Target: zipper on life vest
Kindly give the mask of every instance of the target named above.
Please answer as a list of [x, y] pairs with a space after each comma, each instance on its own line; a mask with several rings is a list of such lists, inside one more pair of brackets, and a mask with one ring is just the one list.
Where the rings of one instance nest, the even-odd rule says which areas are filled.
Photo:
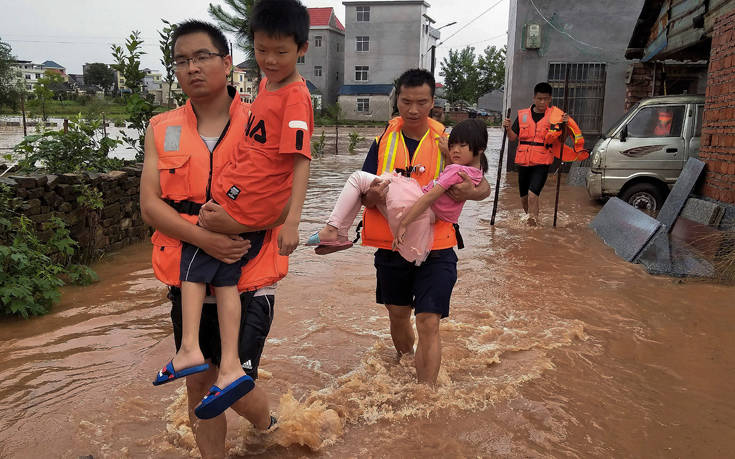
[[[205, 203], [211, 199], [211, 187], [213, 171], [213, 155], [219, 145], [229, 129], [230, 123], [229, 119], [222, 132], [219, 137], [213, 149], [209, 153], [209, 169], [208, 180], [206, 190], [206, 196]], [[204, 143], [206, 148], [206, 144], [200, 136], [200, 140]], [[208, 146], [206, 150], [209, 150]]]

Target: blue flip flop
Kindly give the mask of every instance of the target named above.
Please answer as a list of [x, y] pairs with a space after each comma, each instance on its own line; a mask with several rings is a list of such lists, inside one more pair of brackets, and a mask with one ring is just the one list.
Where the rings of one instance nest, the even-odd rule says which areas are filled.
[[248, 375], [244, 375], [228, 385], [223, 390], [216, 386], [212, 386], [207, 394], [199, 405], [195, 409], [196, 416], [201, 419], [211, 419], [221, 414], [234, 403], [253, 389], [255, 386], [253, 379]]
[[209, 364], [206, 363], [183, 369], [178, 371], [174, 370], [172, 360], [167, 363], [165, 367], [160, 370], [156, 378], [153, 382], [153, 385], [157, 386], [193, 374], [205, 371], [209, 368]]

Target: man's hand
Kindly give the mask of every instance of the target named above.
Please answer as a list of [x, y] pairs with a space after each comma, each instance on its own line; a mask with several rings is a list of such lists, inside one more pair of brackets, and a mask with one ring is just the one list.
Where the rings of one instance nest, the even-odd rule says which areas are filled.
[[199, 225], [204, 228], [210, 231], [222, 233], [227, 233], [241, 225], [228, 214], [223, 207], [211, 200], [202, 206], [199, 213]]
[[505, 118], [502, 123], [503, 128], [508, 129], [511, 125], [511, 121], [509, 118]]
[[283, 256], [287, 256], [291, 254], [299, 244], [298, 225], [284, 224], [278, 236], [278, 240], [279, 254]]
[[250, 248], [251, 244], [249, 240], [245, 240], [236, 235], [228, 235], [217, 233], [207, 231], [205, 237], [199, 242], [198, 246], [208, 254], [213, 257], [223, 262], [228, 264], [236, 262], [244, 256]]
[[401, 222], [398, 227], [396, 231], [392, 245], [392, 250], [396, 250], [399, 244], [402, 243], [405, 237], [406, 227], [406, 225]]
[[458, 202], [465, 201], [469, 199], [473, 199], [475, 190], [475, 186], [470, 177], [464, 172], [461, 171], [457, 173], [463, 178], [463, 182], [451, 186], [447, 191], [447, 192], [451, 198]]
[[385, 204], [385, 201], [390, 181], [377, 178], [370, 184], [369, 190], [362, 196], [362, 202], [365, 207], [371, 208], [381, 204]]
[[438, 147], [441, 153], [446, 157], [447, 157], [449, 152], [448, 141], [448, 137], [444, 136], [443, 136], [438, 139]]

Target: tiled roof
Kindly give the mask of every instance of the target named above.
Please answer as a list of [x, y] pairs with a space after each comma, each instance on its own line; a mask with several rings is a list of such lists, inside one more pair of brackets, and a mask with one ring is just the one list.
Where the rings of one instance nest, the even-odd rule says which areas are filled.
[[340, 89], [339, 95], [390, 95], [394, 88], [394, 84], [369, 84], [367, 85], [343, 85]]
[[[321, 26], [330, 26], [330, 21], [333, 14], [333, 7], [321, 7], [319, 8], [308, 8], [310, 19], [310, 27]], [[336, 28], [341, 31], [345, 31], [344, 27], [335, 15]]]
[[45, 67], [49, 68], [53, 68], [64, 69], [64, 67], [53, 61], [49, 60], [46, 61], [41, 64]]

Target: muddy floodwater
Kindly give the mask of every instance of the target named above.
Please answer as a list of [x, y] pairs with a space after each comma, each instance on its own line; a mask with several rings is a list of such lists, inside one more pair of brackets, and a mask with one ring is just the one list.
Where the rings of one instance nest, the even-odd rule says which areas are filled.
[[[520, 220], [515, 175], [504, 178], [496, 224], [491, 228], [492, 199], [466, 205], [460, 221], [466, 248], [458, 251], [459, 278], [452, 299], [450, 317], [441, 322], [443, 362], [436, 391], [416, 384], [411, 356], [396, 361], [385, 310], [374, 302], [373, 249], [361, 246], [322, 258], [303, 246], [291, 257], [290, 275], [278, 284], [274, 324], [264, 350], [259, 382], [267, 391], [281, 428], [271, 434], [256, 433], [249, 423], [228, 412], [227, 453], [233, 457], [560, 457], [721, 458], [735, 455], [735, 288], [700, 281], [656, 277], [616, 256], [587, 226], [602, 205], [589, 201], [583, 188], [562, 186], [558, 228], [551, 227], [555, 178], [551, 176], [542, 197], [542, 226], [529, 228]], [[150, 383], [157, 369], [175, 353], [164, 287], [154, 279], [150, 264], [150, 246], [146, 242], [109, 256], [95, 267], [102, 281], [92, 286], [64, 288], [62, 301], [45, 317], [0, 321], [0, 458], [187, 457], [198, 455], [185, 411], [182, 382], [154, 388]], [[361, 155], [315, 159], [301, 229], [302, 241], [321, 225], [349, 173], [361, 166]], [[489, 162], [496, 165], [501, 135], [492, 129]], [[494, 187], [495, 170], [486, 175]]]

